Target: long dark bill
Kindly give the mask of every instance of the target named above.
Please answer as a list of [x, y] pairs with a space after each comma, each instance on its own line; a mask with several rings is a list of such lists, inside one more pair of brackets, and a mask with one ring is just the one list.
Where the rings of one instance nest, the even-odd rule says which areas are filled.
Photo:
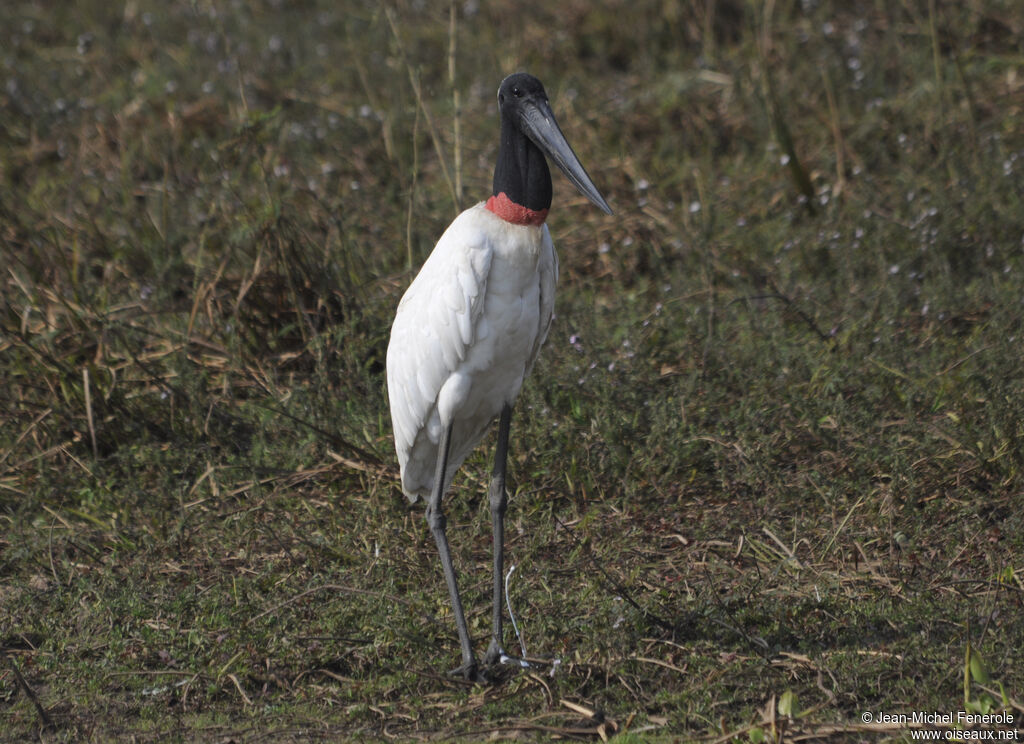
[[560, 129], [550, 107], [546, 101], [537, 103], [529, 102], [523, 108], [521, 114], [522, 129], [529, 137], [569, 179], [583, 195], [608, 215], [614, 214], [611, 209], [592, 181]]

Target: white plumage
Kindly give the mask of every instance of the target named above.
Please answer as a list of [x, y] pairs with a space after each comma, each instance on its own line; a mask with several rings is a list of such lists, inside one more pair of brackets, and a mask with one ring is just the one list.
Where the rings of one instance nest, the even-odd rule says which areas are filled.
[[553, 312], [558, 263], [545, 221], [553, 198], [548, 157], [586, 197], [608, 215], [612, 212], [559, 129], [542, 83], [528, 73], [517, 73], [504, 78], [498, 91], [501, 135], [491, 197], [461, 213], [442, 236], [398, 305], [387, 354], [388, 392], [403, 491], [411, 501], [426, 497], [426, 519], [437, 545], [459, 637], [463, 664], [455, 671], [468, 679], [482, 680], [458, 588], [456, 572], [446, 534], [443, 497], [450, 480], [497, 416], [498, 434], [488, 494], [493, 530], [492, 635], [483, 661], [487, 667], [510, 659], [502, 648], [504, 516], [507, 508], [506, 473], [512, 407], [547, 335]]
[[403, 490], [411, 502], [431, 494], [439, 446], [445, 427], [452, 422], [451, 446], [445, 478], [447, 484], [504, 406], [514, 403], [547, 335], [553, 312], [558, 263], [547, 226], [515, 225], [493, 214], [482, 202], [462, 212], [446, 230], [399, 304], [387, 353], [387, 384]]

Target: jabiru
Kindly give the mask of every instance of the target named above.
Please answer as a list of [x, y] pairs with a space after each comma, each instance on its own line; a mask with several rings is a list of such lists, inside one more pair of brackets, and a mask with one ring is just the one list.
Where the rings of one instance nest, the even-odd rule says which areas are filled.
[[391, 332], [386, 361], [389, 402], [403, 491], [410, 501], [426, 498], [426, 519], [437, 544], [461, 645], [462, 665], [452, 672], [473, 680], [482, 680], [468, 630], [447, 539], [442, 498], [453, 476], [495, 418], [499, 418], [496, 452], [488, 494], [493, 526], [493, 633], [483, 662], [487, 666], [509, 659], [502, 646], [503, 523], [507, 505], [505, 478], [512, 407], [548, 333], [553, 313], [558, 261], [546, 222], [552, 199], [552, 183], [546, 157], [551, 159], [584, 196], [608, 215], [611, 210], [561, 132], [541, 81], [527, 73], [506, 76], [497, 91], [501, 138], [490, 198], [463, 211], [447, 228], [400, 301]]

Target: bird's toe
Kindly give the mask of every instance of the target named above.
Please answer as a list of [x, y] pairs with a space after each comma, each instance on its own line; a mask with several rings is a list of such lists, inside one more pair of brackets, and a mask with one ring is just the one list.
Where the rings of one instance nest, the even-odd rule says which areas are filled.
[[482, 672], [476, 660], [475, 659], [448, 672], [449, 677], [460, 677], [469, 682], [480, 683], [484, 683], [488, 681]]
[[484, 666], [492, 666], [501, 663], [502, 657], [507, 656], [504, 650], [496, 640], [492, 638], [483, 660]]
[[508, 666], [522, 668], [529, 668], [530, 664], [524, 659], [509, 655], [493, 637], [483, 660], [484, 666], [491, 668], [499, 666]]

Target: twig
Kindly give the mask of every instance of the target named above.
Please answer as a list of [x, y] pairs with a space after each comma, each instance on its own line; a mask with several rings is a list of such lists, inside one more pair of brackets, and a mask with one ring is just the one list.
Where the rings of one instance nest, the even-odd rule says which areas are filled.
[[[377, 94], [377, 86], [370, 84], [368, 72], [363, 61], [362, 55], [357, 53], [350, 55], [360, 83], [373, 111], [377, 113], [381, 127], [381, 135], [388, 160], [393, 162], [396, 158], [391, 125], [390, 114], [386, 112], [383, 104]], [[346, 24], [346, 35], [349, 47], [353, 48], [353, 38], [350, 30]], [[317, 103], [322, 105], [322, 99], [318, 99]]]
[[632, 596], [625, 586], [611, 576], [596, 559], [592, 551], [579, 538], [575, 536], [559, 518], [555, 515], [555, 521], [572, 540], [580, 547], [587, 547], [586, 554], [593, 566], [610, 585], [619, 596], [643, 615], [665, 630], [674, 631], [678, 630], [677, 624], [671, 622], [642, 607]]
[[729, 303], [730, 305], [741, 301], [753, 301], [775, 299], [783, 301], [786, 306], [797, 314], [819, 337], [823, 341], [829, 341], [831, 336], [822, 331], [810, 316], [799, 307], [796, 304], [792, 299], [780, 292], [773, 286], [776, 291], [773, 293], [757, 295], [750, 295], [734, 299]]
[[53, 413], [53, 408], [48, 406], [44, 411], [37, 415], [35, 419], [22, 431], [12, 445], [0, 454], [0, 465], [2, 465], [27, 436], [36, 428], [41, 421]]
[[831, 127], [835, 146], [836, 168], [836, 183], [832, 190], [833, 198], [843, 193], [845, 185], [845, 144], [840, 123], [839, 114], [832, 82], [825, 66], [821, 66], [821, 74], [824, 85], [829, 111]]
[[831, 536], [822, 553], [822, 559], [828, 556], [840, 533], [845, 527], [853, 513], [863, 502], [865, 497], [862, 495], [857, 501], [849, 510], [836, 529]]
[[795, 555], [792, 550], [781, 541], [767, 526], [763, 526], [762, 529], [763, 533], [773, 540], [776, 544], [784, 553], [788, 558], [791, 561], [795, 564], [798, 569], [803, 569], [804, 567], [802, 563]]
[[448, 70], [450, 83], [452, 87], [453, 105], [453, 124], [454, 146], [453, 157], [455, 198], [457, 210], [461, 210], [463, 192], [461, 174], [461, 155], [460, 94], [456, 82], [457, 16], [456, 8], [457, 8], [456, 0], [452, 0], [450, 7], [449, 40]]
[[94, 460], [98, 458], [98, 451], [94, 424], [94, 420], [91, 401], [91, 394], [88, 367], [83, 367], [83, 383], [86, 413], [91, 442], [92, 451]]
[[937, 13], [935, 0], [929, 0], [928, 5], [928, 21], [932, 55], [933, 68], [938, 102], [941, 110], [945, 104], [945, 93], [946, 91], [943, 78], [941, 50], [936, 18]]
[[24, 678], [14, 660], [4, 649], [3, 654], [19, 685], [25, 694], [33, 704], [36, 709], [45, 729], [52, 730], [55, 728], [54, 723], [44, 708], [33, 690]]
[[771, 44], [773, 2], [765, 2], [760, 41], [757, 47], [759, 59], [756, 72], [760, 70], [763, 100], [776, 139], [781, 149], [788, 156], [788, 166], [797, 189], [805, 198], [805, 205], [812, 216], [816, 213], [813, 185], [807, 172], [797, 155], [793, 139], [782, 112], [782, 107], [775, 86], [768, 56]]
[[235, 674], [228, 674], [227, 678], [231, 680], [240, 694], [245, 704], [250, 706], [254, 703], [245, 692]]
[[419, 162], [419, 148], [418, 144], [420, 116], [420, 108], [417, 106], [414, 121], [412, 143], [413, 148], [412, 181], [409, 193], [407, 212], [406, 231], [407, 254], [406, 259], [406, 269], [411, 270], [413, 266], [413, 248], [412, 233], [414, 204], [418, 180]]
[[304, 591], [248, 619], [245, 624], [248, 625], [274, 612], [307, 596], [323, 591], [335, 591], [372, 596], [383, 597], [390, 601], [412, 606], [411, 602], [402, 598], [376, 591], [367, 590], [336, 584], [324, 584]]
[[327, 439], [335, 447], [348, 450], [366, 462], [383, 467], [384, 463], [377, 456], [337, 435], [277, 407], [266, 404], [256, 404], [261, 408], [288, 419]]
[[390, 8], [385, 8], [385, 14], [396, 42], [399, 54], [406, 68], [417, 103], [422, 110], [445, 180], [449, 187], [457, 213], [458, 213], [459, 199], [445, 159], [443, 149], [440, 138], [424, 99], [418, 77], [407, 56], [405, 50], [393, 12]]
[[998, 699], [1006, 698], [1006, 701], [1010, 707], [1024, 714], [1024, 705], [1008, 695], [1004, 690], [999, 690], [983, 684], [978, 683], [978, 687], [992, 695]]
[[[756, 650], [763, 659], [768, 660], [770, 656], [770, 649], [767, 642], [763, 638], [751, 636], [734, 622], [729, 623], [711, 616], [711, 620], [722, 627], [739, 635]], [[733, 614], [721, 599], [716, 583], [705, 565], [703, 568], [705, 576], [713, 590], [711, 594], [722, 612], [732, 620]]]
[[688, 664], [683, 667], [679, 667], [664, 661], [653, 658], [638, 656], [635, 655], [628, 658], [636, 661], [656, 665], [677, 672], [684, 675], [687, 674], [687, 668]]

